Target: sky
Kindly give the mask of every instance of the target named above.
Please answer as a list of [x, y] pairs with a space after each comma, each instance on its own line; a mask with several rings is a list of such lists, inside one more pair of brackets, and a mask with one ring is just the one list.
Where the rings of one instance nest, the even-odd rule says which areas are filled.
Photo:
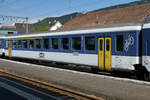
[[[33, 23], [44, 18], [49, 17], [60, 16], [71, 13], [76, 12], [90, 11], [98, 9], [115, 5], [122, 4], [134, 1], [138, 1], [136, 0], [0, 0], [0, 15], [13, 16], [24, 17], [28, 17], [30, 23]], [[2, 16], [1, 18], [0, 16], [0, 23], [3, 23], [0, 25], [9, 25], [14, 23], [15, 22], [19, 22], [19, 20], [10, 21], [7, 19], [3, 20]], [[21, 21], [22, 22], [25, 20]]]

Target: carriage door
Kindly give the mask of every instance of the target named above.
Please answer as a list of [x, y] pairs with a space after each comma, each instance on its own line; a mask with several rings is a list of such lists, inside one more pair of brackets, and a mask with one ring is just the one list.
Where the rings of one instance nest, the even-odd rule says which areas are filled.
[[8, 56], [11, 57], [12, 57], [12, 41], [10, 39], [8, 42]]
[[99, 44], [98, 49], [99, 47], [98, 52], [98, 58], [99, 62], [98, 60], [99, 69], [102, 70], [111, 71], [111, 38], [109, 37], [102, 37], [98, 39], [98, 46]]

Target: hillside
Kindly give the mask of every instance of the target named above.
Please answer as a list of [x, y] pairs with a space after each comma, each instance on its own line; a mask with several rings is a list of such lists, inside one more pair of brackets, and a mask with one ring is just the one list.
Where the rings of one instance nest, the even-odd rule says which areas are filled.
[[71, 14], [70, 14], [58, 17], [48, 17], [34, 24], [36, 31], [48, 31], [49, 29], [49, 22], [54, 22], [55, 20], [60, 22], [61, 24], [65, 24], [65, 23], [73, 18], [78, 14], [80, 13], [73, 13]]
[[[145, 0], [144, 2], [139, 4], [139, 3], [135, 5], [135, 3], [131, 6], [130, 4], [123, 7], [121, 6], [115, 8], [102, 10], [92, 11], [94, 12], [89, 12], [85, 14], [81, 14], [72, 19], [62, 26], [59, 30], [68, 30], [77, 29], [93, 27], [100, 27], [116, 25], [123, 25], [127, 24], [128, 25], [132, 23], [132, 24], [139, 23], [146, 22], [145, 20], [150, 14], [150, 3], [149, 1], [145, 3]], [[147, 22], [150, 20], [148, 17]]]
[[150, 2], [150, 0], [138, 0], [136, 1], [124, 4], [117, 5], [104, 8], [98, 9], [90, 12], [94, 12], [102, 10], [106, 10], [118, 8], [123, 8], [124, 7], [131, 6], [138, 5]]
[[[39, 22], [34, 24], [36, 31], [48, 31], [49, 29], [49, 22], [52, 22], [56, 20], [56, 21], [60, 21], [61, 24], [64, 24], [73, 18], [80, 14], [81, 13], [74, 13], [70, 14], [58, 17], [49, 17], [44, 19]], [[99, 9], [92, 11], [89, 12], [95, 12], [103, 10], [108, 10], [118, 8], [124, 8], [125, 7], [138, 5], [150, 2], [150, 0], [140, 0], [132, 2], [126, 4], [122, 4], [109, 7]]]

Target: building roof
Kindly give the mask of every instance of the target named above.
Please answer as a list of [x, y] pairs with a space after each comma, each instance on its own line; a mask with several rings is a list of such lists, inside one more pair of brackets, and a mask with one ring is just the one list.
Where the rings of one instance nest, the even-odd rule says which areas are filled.
[[15, 30], [16, 29], [15, 26], [2, 26], [0, 29], [3, 30]]
[[116, 8], [107, 10], [102, 10], [94, 12], [84, 13], [85, 14], [80, 14], [76, 17], [69, 21], [60, 28], [61, 30], [70, 29], [75, 29], [89, 27], [93, 27], [107, 25], [117, 24], [130, 23], [139, 23], [143, 21], [150, 13], [150, 3], [145, 3], [145, 4], [129, 6], [120, 8]]
[[[15, 23], [16, 31], [17, 29], [18, 33], [26, 33], [26, 30], [27, 24], [23, 23]], [[28, 24], [28, 32], [31, 33], [31, 32], [35, 32], [35, 29], [33, 24]]]

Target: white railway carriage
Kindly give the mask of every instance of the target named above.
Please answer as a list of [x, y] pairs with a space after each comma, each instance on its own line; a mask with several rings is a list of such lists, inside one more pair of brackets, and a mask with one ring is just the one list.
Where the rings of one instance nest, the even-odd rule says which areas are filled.
[[[22, 58], [42, 60], [60, 62], [78, 64], [91, 66], [92, 69], [98, 69], [101, 71], [133, 71], [137, 72], [137, 76], [146, 78], [147, 79], [149, 78], [150, 66], [149, 68], [150, 63], [150, 59], [149, 57], [150, 53], [146, 53], [146, 54], [143, 52], [150, 52], [149, 46], [150, 46], [149, 42], [150, 38], [146, 37], [147, 36], [147, 31], [150, 31], [149, 26], [150, 28], [150, 24], [147, 24], [147, 29], [143, 29], [143, 26], [140, 24], [127, 24], [125, 25], [120, 25], [116, 26], [86, 29], [66, 31], [47, 32], [21, 35], [17, 35], [2, 37], [0, 40], [0, 54], [3, 55], [11, 57], [18, 57]], [[149, 48], [146, 48], [144, 43], [145, 43], [144, 38], [146, 38], [146, 46]], [[147, 57], [145, 58], [147, 62], [143, 61], [142, 57]], [[144, 56], [147, 54], [148, 56]]]

